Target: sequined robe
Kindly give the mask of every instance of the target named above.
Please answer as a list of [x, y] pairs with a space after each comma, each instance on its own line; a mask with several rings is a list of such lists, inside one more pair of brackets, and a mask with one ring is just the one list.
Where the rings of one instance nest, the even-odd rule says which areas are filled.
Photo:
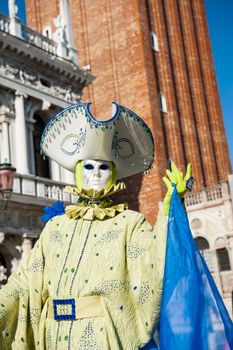
[[[166, 225], [167, 221], [160, 207], [157, 223], [154, 229], [147, 222], [142, 214], [130, 210], [126, 210], [112, 218], [107, 218], [100, 220], [69, 219], [66, 215], [56, 216], [48, 222], [31, 252], [21, 263], [18, 268], [11, 276], [7, 284], [0, 291], [0, 349], [14, 349], [92, 350], [136, 350], [148, 342], [158, 322], [159, 315], [165, 255]], [[58, 321], [47, 318], [48, 297], [63, 299], [89, 296], [92, 295], [102, 295], [104, 317], [85, 318], [73, 321]]]

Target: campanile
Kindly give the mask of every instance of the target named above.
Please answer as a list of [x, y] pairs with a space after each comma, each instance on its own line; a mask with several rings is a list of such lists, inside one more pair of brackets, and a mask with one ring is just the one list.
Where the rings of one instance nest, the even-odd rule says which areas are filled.
[[84, 92], [83, 101], [92, 101], [92, 110], [97, 119], [108, 119], [111, 115], [111, 102], [115, 101], [133, 110], [146, 121], [154, 133], [155, 143], [155, 160], [154, 167], [149, 175], [134, 177], [128, 181], [128, 194], [133, 206], [143, 212], [153, 222], [156, 210], [152, 204], [162, 199], [164, 191], [161, 179], [170, 158], [184, 170], [187, 163], [192, 162], [196, 182], [195, 189], [199, 190], [210, 187], [227, 180], [231, 167], [216, 79], [204, 4], [204, 0], [61, 0], [26, 0], [28, 26], [51, 37], [54, 31], [54, 19], [61, 15], [61, 25], [66, 35], [64, 40], [77, 47], [80, 66], [90, 69], [96, 79]]

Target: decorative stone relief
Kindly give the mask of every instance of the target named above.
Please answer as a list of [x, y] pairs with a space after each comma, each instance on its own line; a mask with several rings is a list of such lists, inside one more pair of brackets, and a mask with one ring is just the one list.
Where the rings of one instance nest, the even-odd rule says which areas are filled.
[[49, 101], [45, 100], [43, 100], [42, 107], [42, 111], [46, 111], [49, 110], [50, 106], [51, 108], [51, 103]]
[[65, 99], [70, 102], [73, 100], [72, 97], [72, 88], [70, 87], [68, 87], [66, 91]]
[[37, 72], [37, 71], [24, 66], [23, 67], [18, 63], [8, 59], [9, 58], [0, 57], [0, 75], [11, 79], [18, 80], [21, 84], [35, 87], [37, 89], [47, 94], [50, 94], [54, 96], [73, 103], [80, 100], [81, 96], [79, 92], [73, 90], [72, 86], [70, 84], [62, 83], [58, 80], [49, 78], [43, 74]]
[[0, 114], [5, 113], [7, 113], [8, 117], [14, 117], [14, 96], [12, 92], [13, 91], [9, 91], [6, 89], [0, 88]]
[[5, 62], [1, 65], [1, 72], [3, 72], [3, 73], [6, 77], [14, 79], [15, 78], [19, 78], [19, 74], [20, 70], [18, 67], [14, 66], [11, 65]]
[[28, 83], [31, 84], [35, 83], [38, 78], [36, 73], [31, 71], [28, 69], [25, 68], [20, 70], [19, 75], [21, 82], [24, 84]]

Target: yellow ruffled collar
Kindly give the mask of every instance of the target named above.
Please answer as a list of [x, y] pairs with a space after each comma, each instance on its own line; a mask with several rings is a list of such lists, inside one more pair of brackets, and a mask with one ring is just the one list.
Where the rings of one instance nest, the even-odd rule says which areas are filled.
[[107, 189], [104, 188], [98, 191], [97, 191], [93, 189], [80, 189], [80, 190], [76, 187], [70, 186], [66, 186], [64, 191], [73, 195], [78, 196], [82, 198], [94, 200], [98, 200], [112, 195], [120, 191], [125, 189], [126, 187], [124, 183], [125, 182], [121, 182], [116, 185], [112, 185]]
[[79, 197], [77, 205], [70, 205], [65, 208], [66, 215], [71, 219], [77, 219], [82, 218], [88, 220], [93, 220], [96, 218], [102, 220], [106, 217], [114, 217], [117, 213], [125, 211], [128, 207], [127, 203], [122, 204], [112, 205], [113, 203], [112, 195], [126, 188], [125, 184], [122, 182], [116, 185], [112, 185], [108, 190], [104, 188], [98, 191], [91, 189], [88, 190], [84, 189], [79, 190], [75, 187], [70, 186], [66, 186], [65, 191], [71, 194]]

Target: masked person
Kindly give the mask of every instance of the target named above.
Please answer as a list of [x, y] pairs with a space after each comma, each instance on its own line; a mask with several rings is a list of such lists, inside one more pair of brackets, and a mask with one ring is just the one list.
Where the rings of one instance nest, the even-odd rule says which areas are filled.
[[191, 177], [191, 168], [189, 164], [185, 179], [174, 164], [164, 180], [168, 188], [164, 203], [160, 205], [157, 222], [154, 228], [148, 223], [142, 214], [128, 209], [126, 204], [114, 204], [113, 195], [125, 188], [125, 184], [116, 180], [151, 169], [154, 156], [153, 138], [150, 129], [135, 113], [120, 105], [114, 103], [115, 111], [113, 117], [107, 121], [97, 121], [90, 112], [90, 105], [85, 103], [69, 107], [52, 118], [47, 125], [42, 136], [41, 147], [43, 152], [62, 166], [75, 173], [76, 187], [67, 187], [66, 191], [78, 197], [77, 204], [68, 206], [65, 213], [54, 217], [48, 222], [31, 252], [20, 264], [0, 293], [0, 349], [107, 350], [135, 350], [141, 348], [151, 340], [159, 321], [165, 257], [167, 218], [173, 188], [171, 182], [175, 183], [181, 197], [186, 193], [186, 181]]

